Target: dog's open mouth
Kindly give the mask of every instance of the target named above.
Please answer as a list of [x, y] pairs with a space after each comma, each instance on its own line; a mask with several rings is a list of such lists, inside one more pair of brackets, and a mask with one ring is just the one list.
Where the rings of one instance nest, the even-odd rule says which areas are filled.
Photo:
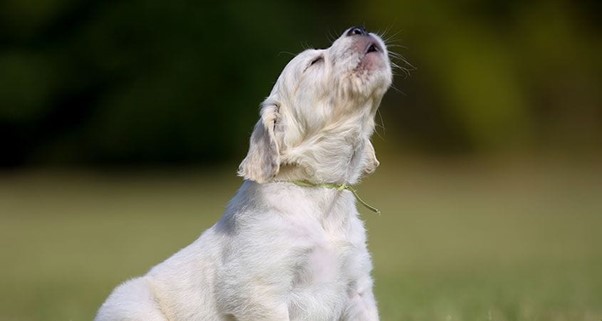
[[365, 54], [373, 53], [374, 52], [379, 53], [377, 52], [382, 52], [382, 50], [378, 44], [379, 43], [373, 42], [369, 44], [366, 49]]
[[363, 48], [363, 55], [361, 55], [358, 65], [353, 69], [356, 71], [372, 71], [385, 67], [382, 63], [382, 55], [384, 51], [380, 44], [376, 41], [372, 39], [364, 39], [365, 43]]

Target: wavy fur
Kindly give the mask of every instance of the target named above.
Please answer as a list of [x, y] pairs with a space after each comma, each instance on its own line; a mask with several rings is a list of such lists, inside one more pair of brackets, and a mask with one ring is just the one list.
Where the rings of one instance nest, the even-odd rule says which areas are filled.
[[374, 129], [374, 116], [381, 99], [391, 82], [391, 70], [385, 46], [380, 38], [359, 28], [352, 28], [346, 32], [327, 49], [303, 51], [284, 68], [271, 93], [261, 106], [261, 116], [251, 136], [249, 150], [239, 169], [239, 174], [246, 179], [218, 223], [202, 234], [199, 239], [150, 270], [146, 275], [126, 282], [115, 289], [99, 310], [95, 321], [122, 320], [161, 321], [208, 320], [216, 321], [251, 320], [373, 321], [379, 318], [372, 291], [371, 260], [366, 247], [366, 234], [355, 205], [355, 200], [350, 191], [296, 186], [289, 181], [300, 179], [318, 182], [354, 184], [365, 174], [373, 172], [378, 165], [370, 138]]

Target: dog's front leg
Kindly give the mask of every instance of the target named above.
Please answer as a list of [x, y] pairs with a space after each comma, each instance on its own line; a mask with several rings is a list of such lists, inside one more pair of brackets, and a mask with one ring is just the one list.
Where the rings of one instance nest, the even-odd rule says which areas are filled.
[[291, 267], [287, 264], [290, 260], [286, 258], [286, 251], [266, 250], [272, 248], [267, 246], [256, 249], [246, 249], [241, 246], [236, 254], [229, 258], [228, 263], [223, 266], [223, 270], [218, 275], [218, 282], [216, 288], [217, 302], [223, 314], [232, 316], [235, 321], [254, 321], [259, 320], [272, 321], [284, 321], [289, 320], [288, 302], [290, 289], [293, 277]]

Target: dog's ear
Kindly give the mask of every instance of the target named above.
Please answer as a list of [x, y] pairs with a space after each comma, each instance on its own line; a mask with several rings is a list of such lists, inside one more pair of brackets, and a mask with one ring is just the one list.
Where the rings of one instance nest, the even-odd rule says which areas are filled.
[[279, 147], [275, 131], [280, 116], [278, 112], [278, 106], [273, 103], [263, 103], [261, 110], [261, 118], [257, 123], [251, 136], [249, 150], [247, 155], [240, 165], [238, 171], [238, 175], [248, 180], [252, 180], [261, 183], [266, 182], [272, 178], [279, 172], [280, 162]]
[[377, 159], [375, 154], [375, 150], [372, 144], [369, 139], [366, 139], [365, 142], [364, 156], [363, 163], [363, 172], [366, 174], [370, 174], [374, 172], [379, 165], [380, 163]]

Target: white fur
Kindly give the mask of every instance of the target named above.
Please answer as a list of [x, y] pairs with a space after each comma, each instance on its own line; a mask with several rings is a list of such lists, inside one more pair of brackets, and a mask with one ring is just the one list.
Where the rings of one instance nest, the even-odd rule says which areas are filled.
[[[252, 134], [248, 156], [241, 164], [239, 174], [246, 179], [219, 222], [202, 234], [200, 238], [151, 270], [144, 276], [126, 282], [113, 291], [96, 316], [96, 321], [115, 320], [164, 321], [199, 320], [334, 320], [378, 320], [378, 313], [372, 292], [371, 261], [366, 245], [365, 230], [356, 210], [354, 197], [349, 191], [326, 188], [301, 187], [290, 182], [301, 179], [317, 183], [356, 183], [364, 173], [371, 173], [379, 165], [369, 139], [374, 129], [374, 115], [382, 97], [391, 82], [391, 70], [384, 42], [374, 34], [357, 35], [346, 32], [326, 50], [307, 50], [298, 55], [285, 67], [270, 95], [262, 105], [261, 118]], [[366, 52], [369, 45], [380, 47], [378, 52]], [[321, 60], [311, 64], [319, 56]]]

